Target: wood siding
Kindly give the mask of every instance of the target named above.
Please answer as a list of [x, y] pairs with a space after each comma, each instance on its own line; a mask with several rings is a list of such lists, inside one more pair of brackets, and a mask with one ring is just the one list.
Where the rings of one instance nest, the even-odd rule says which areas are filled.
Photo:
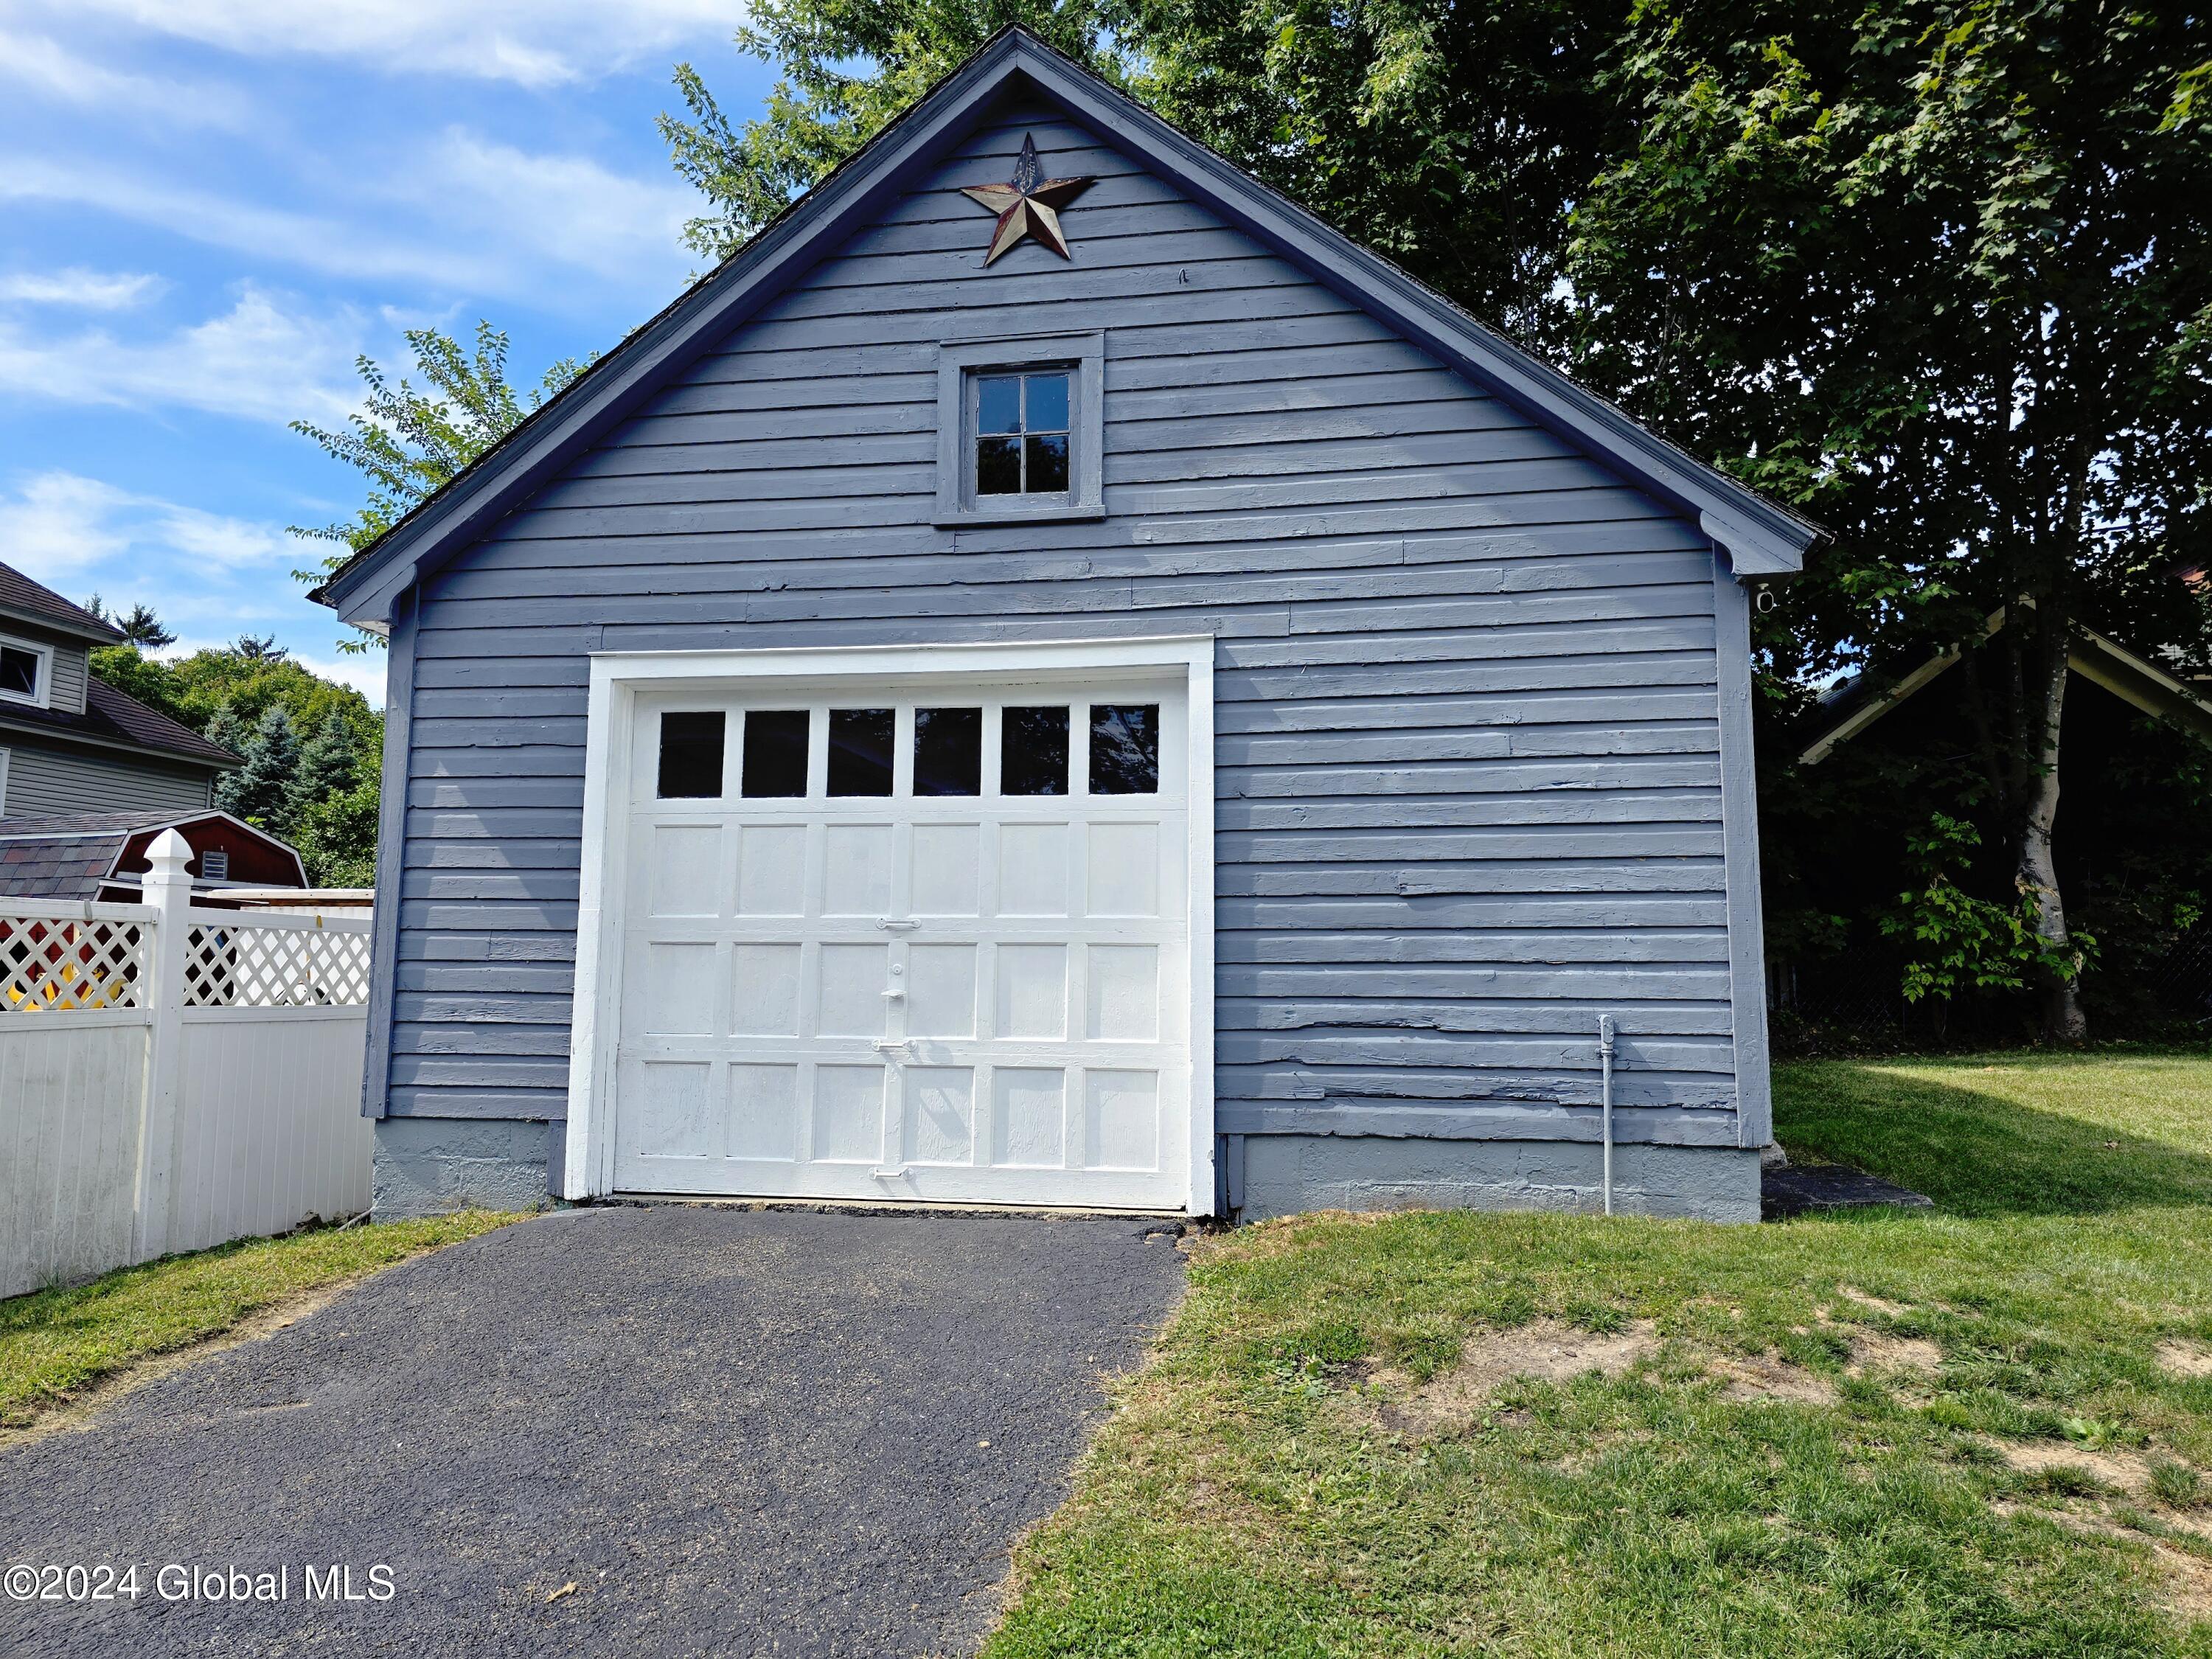
[[[1624, 1138], [1738, 1145], [1717, 710], [1714, 552], [1699, 530], [1087, 136], [1050, 114], [1011, 112], [975, 133], [954, 159], [429, 583], [412, 623], [410, 732], [386, 1109], [421, 1115], [557, 1118], [564, 1113], [589, 651], [1212, 634], [1217, 635], [1218, 1118], [1223, 1133], [1325, 1127], [1462, 1135], [1595, 1136], [1598, 1011], [1620, 1020]], [[1105, 518], [1099, 523], [933, 529], [938, 342], [1105, 330]], [[1073, 264], [1028, 246], [982, 270], [988, 218], [951, 187], [1005, 178], [1027, 131], [1051, 174], [1099, 178], [1066, 217]]]
[[10, 754], [0, 817], [15, 817], [99, 811], [195, 810], [210, 806], [214, 774], [210, 769], [88, 747], [46, 747], [9, 732], [2, 740]]

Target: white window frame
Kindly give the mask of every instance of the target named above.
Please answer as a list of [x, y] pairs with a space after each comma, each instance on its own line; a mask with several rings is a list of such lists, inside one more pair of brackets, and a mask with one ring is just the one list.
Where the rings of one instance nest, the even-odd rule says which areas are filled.
[[0, 819], [7, 817], [7, 796], [11, 750], [6, 746], [0, 746]]
[[38, 658], [33, 693], [28, 696], [0, 688], [0, 702], [51, 708], [53, 677], [54, 647], [43, 642], [0, 633], [0, 646], [29, 652]]
[[[940, 528], [1097, 520], [1103, 518], [1103, 332], [943, 342], [938, 346], [938, 455], [934, 524]], [[1070, 489], [1064, 495], [977, 495], [975, 486], [974, 381], [985, 374], [1061, 369], [1070, 373]]]
[[570, 1065], [561, 1195], [572, 1200], [613, 1192], [615, 1062], [621, 1014], [624, 882], [637, 698], [642, 693], [717, 694], [739, 685], [792, 682], [860, 682], [905, 690], [968, 677], [1181, 670], [1187, 685], [1188, 932], [1190, 954], [1188, 1214], [1208, 1214], [1215, 1208], [1213, 635], [1075, 641], [592, 653], [590, 661], [580, 881]]

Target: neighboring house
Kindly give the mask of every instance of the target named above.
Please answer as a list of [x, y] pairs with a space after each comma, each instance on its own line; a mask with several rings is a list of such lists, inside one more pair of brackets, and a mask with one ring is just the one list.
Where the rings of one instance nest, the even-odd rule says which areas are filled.
[[226, 813], [143, 811], [69, 814], [0, 819], [0, 896], [137, 902], [140, 878], [150, 866], [146, 850], [162, 830], [175, 828], [194, 850], [187, 867], [197, 892], [214, 902], [248, 895], [271, 889], [305, 890], [307, 879], [298, 854], [283, 842]]
[[[2198, 678], [2193, 684], [2078, 623], [2073, 625], [2069, 670], [2136, 708], [2212, 744], [2212, 701], [2204, 695], [2212, 684]], [[1960, 649], [1940, 653], [1887, 684], [1866, 673], [1844, 678], [1822, 693], [1820, 702], [1828, 722], [1798, 757], [1800, 765], [1814, 765], [1929, 687], [1962, 659]], [[1985, 619], [1982, 641], [1993, 637], [2007, 625], [2007, 610], [2001, 607]]]
[[1619, 1021], [1613, 1114], [1620, 1207], [1753, 1219], [1770, 1124], [1749, 706], [1748, 581], [1796, 572], [1815, 530], [1675, 449], [1021, 32], [1003, 33], [775, 223], [330, 580], [319, 597], [392, 642], [368, 1085], [384, 1212], [625, 1191], [1241, 1213], [1393, 1202], [1595, 1206], [1605, 1166], [1599, 1016]]
[[212, 805], [215, 779], [241, 757], [93, 677], [88, 663], [91, 647], [119, 643], [125, 636], [112, 626], [4, 564], [0, 564], [0, 819], [88, 812], [191, 811]]

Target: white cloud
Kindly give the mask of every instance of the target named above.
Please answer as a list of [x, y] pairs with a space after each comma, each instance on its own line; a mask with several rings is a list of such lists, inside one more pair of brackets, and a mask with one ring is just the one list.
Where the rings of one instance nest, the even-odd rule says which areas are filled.
[[340, 418], [357, 404], [359, 391], [351, 366], [362, 342], [362, 323], [349, 310], [320, 318], [288, 310], [265, 291], [248, 285], [229, 312], [161, 338], [125, 341], [98, 328], [65, 336], [34, 332], [0, 319], [0, 391], [57, 401], [143, 409], [182, 407], [260, 421]]
[[100, 273], [78, 266], [46, 272], [19, 272], [0, 276], [0, 301], [63, 306], [90, 310], [118, 310], [129, 308], [160, 292], [167, 285], [155, 275], [138, 273]]
[[247, 124], [246, 102], [232, 88], [203, 82], [186, 82], [124, 71], [74, 52], [51, 37], [0, 30], [0, 82], [10, 82], [46, 100], [83, 107], [96, 106], [110, 117], [151, 112], [179, 125], [236, 130]]
[[582, 271], [658, 305], [677, 289], [687, 268], [678, 232], [696, 202], [687, 188], [670, 179], [618, 174], [587, 156], [526, 152], [456, 127], [423, 145], [403, 163], [325, 189], [323, 210], [301, 213], [165, 181], [143, 169], [58, 162], [27, 155], [0, 156], [0, 198], [69, 204], [102, 210], [251, 258], [356, 279], [422, 281], [449, 290], [532, 296], [556, 306], [574, 299], [568, 275]]
[[[137, 595], [140, 578], [182, 565], [200, 578], [224, 583], [239, 575], [272, 572], [289, 583], [290, 569], [320, 561], [320, 545], [273, 526], [214, 513], [128, 490], [83, 475], [57, 470], [33, 475], [0, 499], [0, 561], [62, 592], [94, 573], [124, 580]], [[234, 616], [234, 599], [211, 596], [218, 616]]]
[[362, 277], [410, 277], [465, 288], [501, 285], [501, 262], [477, 252], [416, 244], [383, 228], [357, 228], [330, 216], [261, 205], [161, 180], [142, 167], [98, 167], [59, 164], [20, 155], [0, 158], [0, 199], [60, 202], [95, 208], [204, 243], [329, 273]]
[[422, 167], [407, 171], [432, 187], [424, 205], [441, 207], [459, 222], [483, 228], [488, 240], [508, 250], [541, 254], [612, 280], [634, 283], [643, 272], [663, 271], [675, 283], [685, 266], [678, 239], [684, 221], [697, 210], [696, 195], [673, 180], [644, 180], [616, 173], [586, 156], [530, 153], [452, 127]]
[[538, 88], [590, 79], [692, 42], [725, 39], [743, 15], [732, 0], [70, 0], [66, 7], [53, 0], [47, 9], [75, 17], [98, 15], [147, 33], [167, 34], [256, 58], [292, 55], [355, 59], [384, 69], [506, 81]]

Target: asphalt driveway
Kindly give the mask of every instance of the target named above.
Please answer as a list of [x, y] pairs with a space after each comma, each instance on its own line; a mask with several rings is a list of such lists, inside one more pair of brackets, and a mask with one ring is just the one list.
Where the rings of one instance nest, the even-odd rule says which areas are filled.
[[[1103, 1404], [1101, 1375], [1132, 1367], [1182, 1285], [1176, 1243], [1134, 1218], [878, 1216], [655, 1206], [586, 1210], [538, 1218], [398, 1267], [274, 1335], [195, 1363], [122, 1398], [88, 1426], [0, 1451], [0, 1562], [140, 1568], [137, 1597], [77, 1604], [0, 1600], [0, 1652], [32, 1655], [555, 1654], [903, 1655], [967, 1652], [990, 1623], [1014, 1535], [1052, 1508]], [[265, 1601], [211, 1600], [204, 1572], [277, 1576]]]

